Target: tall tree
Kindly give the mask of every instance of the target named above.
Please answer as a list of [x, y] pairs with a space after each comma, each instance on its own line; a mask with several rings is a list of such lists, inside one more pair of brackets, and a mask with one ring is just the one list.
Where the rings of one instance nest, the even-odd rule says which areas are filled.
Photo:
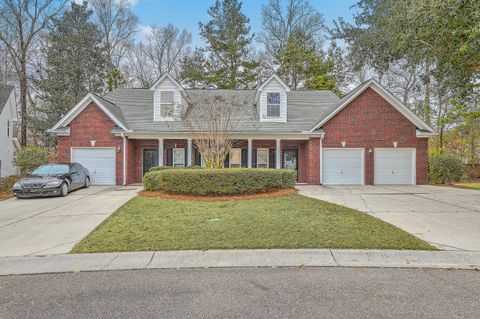
[[137, 16], [133, 13], [130, 2], [126, 0], [90, 0], [96, 21], [98, 22], [102, 34], [102, 38], [110, 60], [113, 65], [112, 69], [119, 68], [128, 48], [132, 45], [138, 21]]
[[213, 75], [211, 79], [214, 85], [220, 88], [246, 88], [251, 86], [256, 79], [255, 70], [259, 64], [248, 57], [248, 52], [254, 35], [250, 31], [249, 20], [245, 14], [241, 11], [242, 3], [236, 0], [216, 0], [215, 4], [207, 10], [211, 20], [206, 23], [199, 22], [200, 34], [207, 44], [207, 50], [211, 54], [212, 62], [210, 65], [211, 69], [207, 71]]
[[454, 0], [407, 0], [403, 1], [389, 0], [361, 0], [356, 4], [358, 11], [354, 18], [354, 24], [350, 24], [340, 20], [333, 32], [334, 36], [344, 39], [351, 47], [358, 64], [367, 63], [376, 69], [378, 74], [386, 74], [391, 64], [401, 60], [406, 61], [410, 67], [419, 67], [422, 71], [419, 78], [423, 86], [423, 112], [426, 122], [430, 122], [432, 112], [431, 108], [434, 95], [433, 84], [435, 74], [441, 69], [442, 77], [451, 79], [449, 87], [454, 88], [460, 98], [465, 92], [461, 88], [465, 82], [473, 83], [478, 80], [479, 73], [480, 47], [478, 25], [480, 25], [480, 8], [475, 0], [458, 1]]
[[265, 50], [271, 62], [269, 67], [274, 71], [283, 74], [288, 80], [288, 84], [295, 87], [301, 84], [295, 79], [305, 77], [304, 73], [298, 73], [298, 69], [292, 68], [292, 64], [289, 57], [294, 49], [300, 55], [322, 55], [321, 47], [324, 29], [325, 31], [323, 16], [306, 0], [288, 0], [284, 7], [281, 0], [270, 0], [267, 5], [262, 6], [262, 31], [258, 38], [259, 42], [263, 44]]
[[[38, 109], [40, 113], [37, 119], [37, 131], [41, 133], [52, 126], [89, 92], [100, 92], [105, 91], [105, 81], [108, 71], [108, 56], [101, 39], [101, 33], [98, 27], [92, 20], [92, 11], [88, 9], [86, 1], [81, 6], [72, 2], [70, 10], [64, 12], [60, 18], [54, 20], [53, 26], [46, 38], [47, 42], [46, 55], [45, 77], [38, 82], [38, 86], [43, 94], [41, 104]], [[51, 146], [52, 142], [47, 136], [43, 136], [44, 145]]]
[[67, 0], [2, 0], [0, 7], [0, 42], [2, 42], [6, 49], [14, 67], [19, 86], [19, 95], [21, 122], [21, 127], [20, 134], [22, 147], [27, 144], [27, 127], [28, 121], [27, 110], [28, 80], [28, 61], [32, 51], [32, 47], [42, 32], [49, 24], [62, 10]]

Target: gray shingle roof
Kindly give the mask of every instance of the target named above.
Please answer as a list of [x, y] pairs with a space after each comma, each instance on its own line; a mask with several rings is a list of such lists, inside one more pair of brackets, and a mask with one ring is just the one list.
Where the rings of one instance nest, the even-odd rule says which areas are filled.
[[2, 84], [0, 84], [0, 113], [2, 112], [4, 107], [6, 104], [11, 93], [14, 88], [14, 86]]
[[[250, 119], [238, 131], [243, 132], [299, 132], [309, 130], [322, 118], [328, 115], [337, 105], [339, 98], [330, 91], [292, 91], [287, 93], [287, 123], [260, 122], [255, 103], [256, 90], [204, 90], [186, 89], [187, 96], [193, 101], [221, 96], [227, 99], [233, 98], [237, 101], [246, 101], [247, 109], [245, 113]], [[119, 112], [119, 120], [124, 120], [128, 128], [135, 131], [183, 132], [189, 130], [182, 121], [173, 121], [167, 122], [153, 121], [153, 91], [148, 89], [129, 89], [119, 88], [103, 97], [102, 102], [109, 103], [113, 110], [115, 105], [118, 109], [115, 114]]]
[[122, 110], [118, 106], [102, 97], [96, 94], [93, 95], [117, 118], [125, 127], [128, 127], [127, 121], [124, 118]]

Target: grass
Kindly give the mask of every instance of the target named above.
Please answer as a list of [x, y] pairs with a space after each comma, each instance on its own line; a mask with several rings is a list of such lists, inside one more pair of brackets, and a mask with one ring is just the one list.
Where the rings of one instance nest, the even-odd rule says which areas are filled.
[[480, 190], [480, 182], [475, 182], [477, 183], [461, 183], [453, 184], [457, 187], [463, 188], [470, 189]]
[[296, 194], [265, 199], [219, 202], [181, 201], [139, 196], [128, 202], [73, 248], [72, 253], [114, 252], [127, 251], [231, 249], [286, 248], [342, 248], [365, 249], [422, 249], [431, 250], [436, 249], [414, 236], [369, 215], [341, 206], [301, 196]]

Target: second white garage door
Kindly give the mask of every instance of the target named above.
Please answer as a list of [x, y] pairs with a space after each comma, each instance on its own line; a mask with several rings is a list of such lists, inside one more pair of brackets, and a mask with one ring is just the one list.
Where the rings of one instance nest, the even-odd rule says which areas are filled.
[[374, 151], [374, 178], [375, 184], [415, 184], [415, 149], [407, 148], [376, 148]]
[[71, 154], [72, 162], [78, 162], [89, 170], [92, 185], [115, 185], [115, 154], [116, 156], [115, 148], [72, 148]]
[[364, 154], [363, 149], [350, 149], [346, 148], [338, 149], [323, 148], [322, 171], [322, 184], [329, 185], [364, 184]]

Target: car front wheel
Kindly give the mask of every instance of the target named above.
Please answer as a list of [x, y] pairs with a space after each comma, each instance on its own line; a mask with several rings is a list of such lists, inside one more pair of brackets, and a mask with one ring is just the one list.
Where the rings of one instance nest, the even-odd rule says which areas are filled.
[[69, 190], [68, 187], [67, 183], [63, 183], [61, 186], [60, 191], [60, 196], [63, 197], [67, 195]]
[[90, 184], [90, 180], [89, 177], [86, 177], [85, 179], [85, 183], [84, 188], [89, 188]]

